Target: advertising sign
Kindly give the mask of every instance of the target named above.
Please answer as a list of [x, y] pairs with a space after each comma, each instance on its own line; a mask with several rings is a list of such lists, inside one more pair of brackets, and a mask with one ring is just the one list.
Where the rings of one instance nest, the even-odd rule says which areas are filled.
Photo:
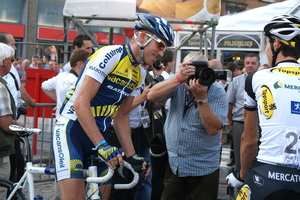
[[[210, 20], [218, 21], [220, 15], [221, 1], [219, 0], [66, 0], [66, 2], [63, 11], [64, 16], [80, 16], [104, 18], [114, 18], [117, 22], [119, 18], [136, 19], [136, 13], [145, 13], [154, 14], [163, 17], [168, 20], [172, 20], [176, 21], [180, 20], [201, 21], [212, 21]], [[131, 22], [126, 21], [116, 23], [115, 20], [89, 20], [85, 22], [91, 25], [97, 25], [112, 26], [121, 25], [129, 27], [135, 25]]]

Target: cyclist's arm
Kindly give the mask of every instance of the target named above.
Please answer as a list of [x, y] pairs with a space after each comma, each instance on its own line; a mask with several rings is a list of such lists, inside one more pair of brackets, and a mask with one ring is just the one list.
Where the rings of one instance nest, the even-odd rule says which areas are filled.
[[250, 111], [244, 110], [244, 133], [242, 134], [240, 152], [241, 165], [240, 176], [241, 179], [245, 180], [248, 171], [250, 167], [254, 157], [257, 151], [258, 133], [258, 117], [257, 111]]
[[133, 96], [129, 96], [125, 98], [123, 102], [120, 106], [113, 120], [114, 122], [114, 128], [115, 130], [121, 145], [125, 152], [126, 157], [129, 157], [135, 154], [135, 151], [132, 143], [131, 136], [131, 132], [129, 120], [129, 112], [130, 112], [134, 97]]
[[165, 81], [155, 84], [150, 90], [147, 96], [147, 99], [151, 102], [157, 102], [161, 101], [169, 94], [178, 86], [182, 83], [180, 82], [184, 83], [190, 76], [195, 74], [195, 67], [188, 64], [192, 63], [190, 62], [186, 62], [181, 64], [180, 65], [180, 70], [177, 75]]
[[82, 127], [95, 146], [101, 141], [105, 139], [104, 138], [98, 128], [95, 121], [90, 108], [90, 103], [91, 101], [95, 96], [101, 85], [99, 82], [92, 78], [86, 75], [76, 98], [73, 105], [77, 115], [79, 121]]
[[[79, 91], [73, 106], [76, 111], [78, 119], [82, 127], [87, 135], [96, 147], [99, 142], [100, 142], [104, 140], [104, 138], [102, 134], [99, 130], [96, 123], [91, 111], [90, 107], [90, 103], [93, 98], [97, 93], [101, 85], [99, 82], [92, 78], [88, 76], [85, 76], [81, 87]], [[122, 163], [122, 156], [119, 154], [115, 157], [107, 161], [106, 163], [109, 167], [114, 168], [120, 163], [121, 165]]]

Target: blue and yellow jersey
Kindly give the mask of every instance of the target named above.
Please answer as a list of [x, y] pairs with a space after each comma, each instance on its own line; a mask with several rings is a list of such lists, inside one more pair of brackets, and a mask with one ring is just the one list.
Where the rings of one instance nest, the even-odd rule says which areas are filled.
[[72, 120], [77, 120], [76, 112], [73, 107], [73, 104], [79, 91], [85, 76], [91, 77], [100, 83], [101, 85], [97, 93], [91, 102], [91, 110], [100, 131], [105, 131], [108, 127], [110, 125], [111, 119], [115, 114], [123, 100], [130, 95], [134, 96], [135, 89], [141, 85], [143, 78], [143, 76], [140, 71], [140, 65], [136, 60], [128, 44], [126, 45], [113, 45], [104, 47], [95, 52], [86, 63], [83, 70], [76, 83], [69, 94], [64, 101], [60, 112], [62, 116]]

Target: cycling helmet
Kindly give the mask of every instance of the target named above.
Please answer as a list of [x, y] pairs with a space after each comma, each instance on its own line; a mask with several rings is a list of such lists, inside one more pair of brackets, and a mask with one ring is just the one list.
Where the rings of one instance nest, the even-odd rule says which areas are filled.
[[146, 30], [167, 41], [167, 46], [172, 46], [174, 41], [174, 34], [173, 30], [171, 26], [166, 20], [161, 17], [155, 15], [149, 14], [137, 14], [138, 19], [135, 22], [135, 29], [138, 30]]
[[[300, 48], [300, 19], [297, 17], [293, 15], [280, 15], [282, 16], [277, 16], [272, 19], [264, 28], [264, 32], [265, 36], [269, 37], [271, 40], [270, 39], [271, 50], [273, 54], [272, 63], [272, 67], [276, 65], [275, 64], [277, 57], [279, 53], [282, 49], [284, 45], [294, 48]], [[274, 41], [275, 39], [279, 40], [283, 45], [282, 45], [276, 50], [275, 51], [274, 45]]]
[[264, 28], [264, 33], [266, 36], [271, 38], [280, 40], [283, 44], [293, 47], [300, 46], [300, 20], [297, 16], [291, 15], [280, 15], [282, 16], [277, 16], [272, 19]]

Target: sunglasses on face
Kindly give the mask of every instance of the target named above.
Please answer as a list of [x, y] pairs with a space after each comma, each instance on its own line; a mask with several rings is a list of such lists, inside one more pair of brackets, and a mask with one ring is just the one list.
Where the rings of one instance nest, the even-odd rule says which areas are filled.
[[159, 51], [164, 51], [168, 48], [167, 47], [163, 41], [160, 39], [155, 37], [157, 36], [146, 33], [146, 35], [157, 42], [158, 48], [161, 50]]

